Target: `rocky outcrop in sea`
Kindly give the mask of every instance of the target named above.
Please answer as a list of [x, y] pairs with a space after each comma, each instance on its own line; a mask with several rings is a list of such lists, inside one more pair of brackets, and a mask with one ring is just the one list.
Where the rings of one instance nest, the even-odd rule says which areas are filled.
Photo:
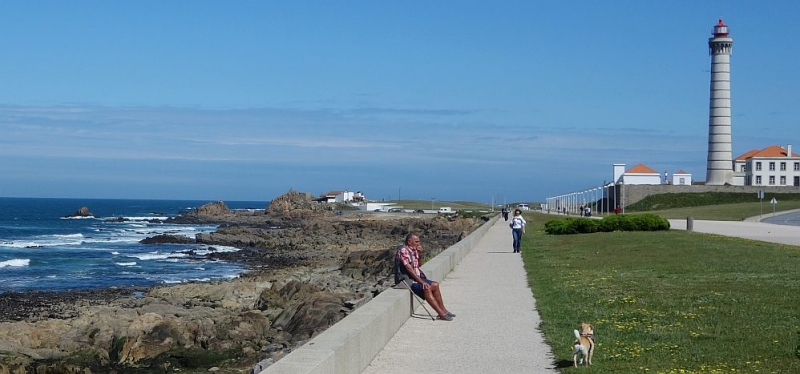
[[89, 211], [88, 207], [84, 207], [86, 206], [80, 208], [76, 211], [70, 214], [64, 216], [64, 218], [87, 218], [94, 217], [93, 213]]
[[250, 373], [254, 367], [263, 368], [334, 324], [390, 286], [394, 250], [409, 231], [420, 232], [428, 255], [433, 256], [459, 240], [483, 222], [479, 219], [395, 214], [376, 214], [348, 211], [342, 215], [335, 215], [333, 206], [315, 201], [310, 194], [291, 191], [274, 200], [264, 211], [232, 211], [222, 202], [213, 202], [175, 218], [174, 222], [220, 224], [215, 232], [194, 237], [162, 236], [145, 239], [149, 243], [198, 243], [239, 247], [241, 251], [213, 253], [209, 257], [245, 264], [250, 270], [235, 280], [204, 283], [193, 283], [137, 289], [118, 289], [57, 293], [28, 292], [0, 294], [0, 373], [194, 373], [214, 371], [218, 373]]

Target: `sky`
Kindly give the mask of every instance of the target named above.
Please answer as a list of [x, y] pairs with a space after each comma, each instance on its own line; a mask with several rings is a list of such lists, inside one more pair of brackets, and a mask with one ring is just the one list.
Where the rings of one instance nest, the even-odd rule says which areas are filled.
[[292, 189], [317, 195], [332, 190], [362, 191], [370, 199], [464, 200], [486, 202], [544, 201], [546, 197], [596, 187], [612, 179], [615, 162], [632, 167], [640, 162], [660, 172], [688, 171], [696, 181], [706, 179], [710, 63], [707, 42], [720, 16], [729, 27], [734, 43], [731, 61], [733, 157], [772, 145], [800, 147], [797, 115], [792, 110], [800, 104], [800, 1], [679, 0], [655, 2], [634, 0], [490, 1], [43, 1], [0, 1], [0, 196], [268, 201]]

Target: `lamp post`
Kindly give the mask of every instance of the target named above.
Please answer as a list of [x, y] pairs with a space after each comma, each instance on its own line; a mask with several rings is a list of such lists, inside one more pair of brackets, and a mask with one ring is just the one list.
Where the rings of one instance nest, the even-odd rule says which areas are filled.
[[434, 204], [435, 198], [432, 197], [431, 200], [432, 201], [431, 210], [434, 210]]

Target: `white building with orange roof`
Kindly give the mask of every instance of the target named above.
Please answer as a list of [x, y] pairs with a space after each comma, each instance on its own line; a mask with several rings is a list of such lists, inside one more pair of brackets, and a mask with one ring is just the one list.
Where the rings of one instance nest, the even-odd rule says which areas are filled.
[[759, 186], [800, 186], [800, 155], [793, 153], [791, 144], [784, 148], [777, 145], [773, 145], [760, 150], [751, 150], [740, 156], [734, 160], [734, 185]]
[[614, 183], [628, 185], [655, 185], [662, 184], [661, 176], [657, 171], [641, 163], [640, 163], [626, 170], [625, 169], [625, 164], [614, 164]]

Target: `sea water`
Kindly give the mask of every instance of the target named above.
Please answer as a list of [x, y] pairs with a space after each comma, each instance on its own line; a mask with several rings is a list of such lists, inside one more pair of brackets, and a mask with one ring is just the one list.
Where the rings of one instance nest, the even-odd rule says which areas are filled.
[[[233, 247], [192, 244], [146, 245], [138, 242], [143, 239], [161, 234], [182, 235], [192, 238], [199, 233], [207, 233], [216, 230], [216, 225], [186, 225], [165, 223], [166, 219], [201, 206], [210, 201], [166, 200], [46, 199], [37, 198], [0, 198], [0, 292], [33, 290], [56, 291], [112, 287], [143, 286], [235, 278], [245, 270], [236, 264], [206, 259], [204, 255], [212, 251], [238, 251]], [[265, 209], [267, 202], [225, 201], [230, 209]], [[85, 205], [94, 216], [89, 218], [64, 218]]]

